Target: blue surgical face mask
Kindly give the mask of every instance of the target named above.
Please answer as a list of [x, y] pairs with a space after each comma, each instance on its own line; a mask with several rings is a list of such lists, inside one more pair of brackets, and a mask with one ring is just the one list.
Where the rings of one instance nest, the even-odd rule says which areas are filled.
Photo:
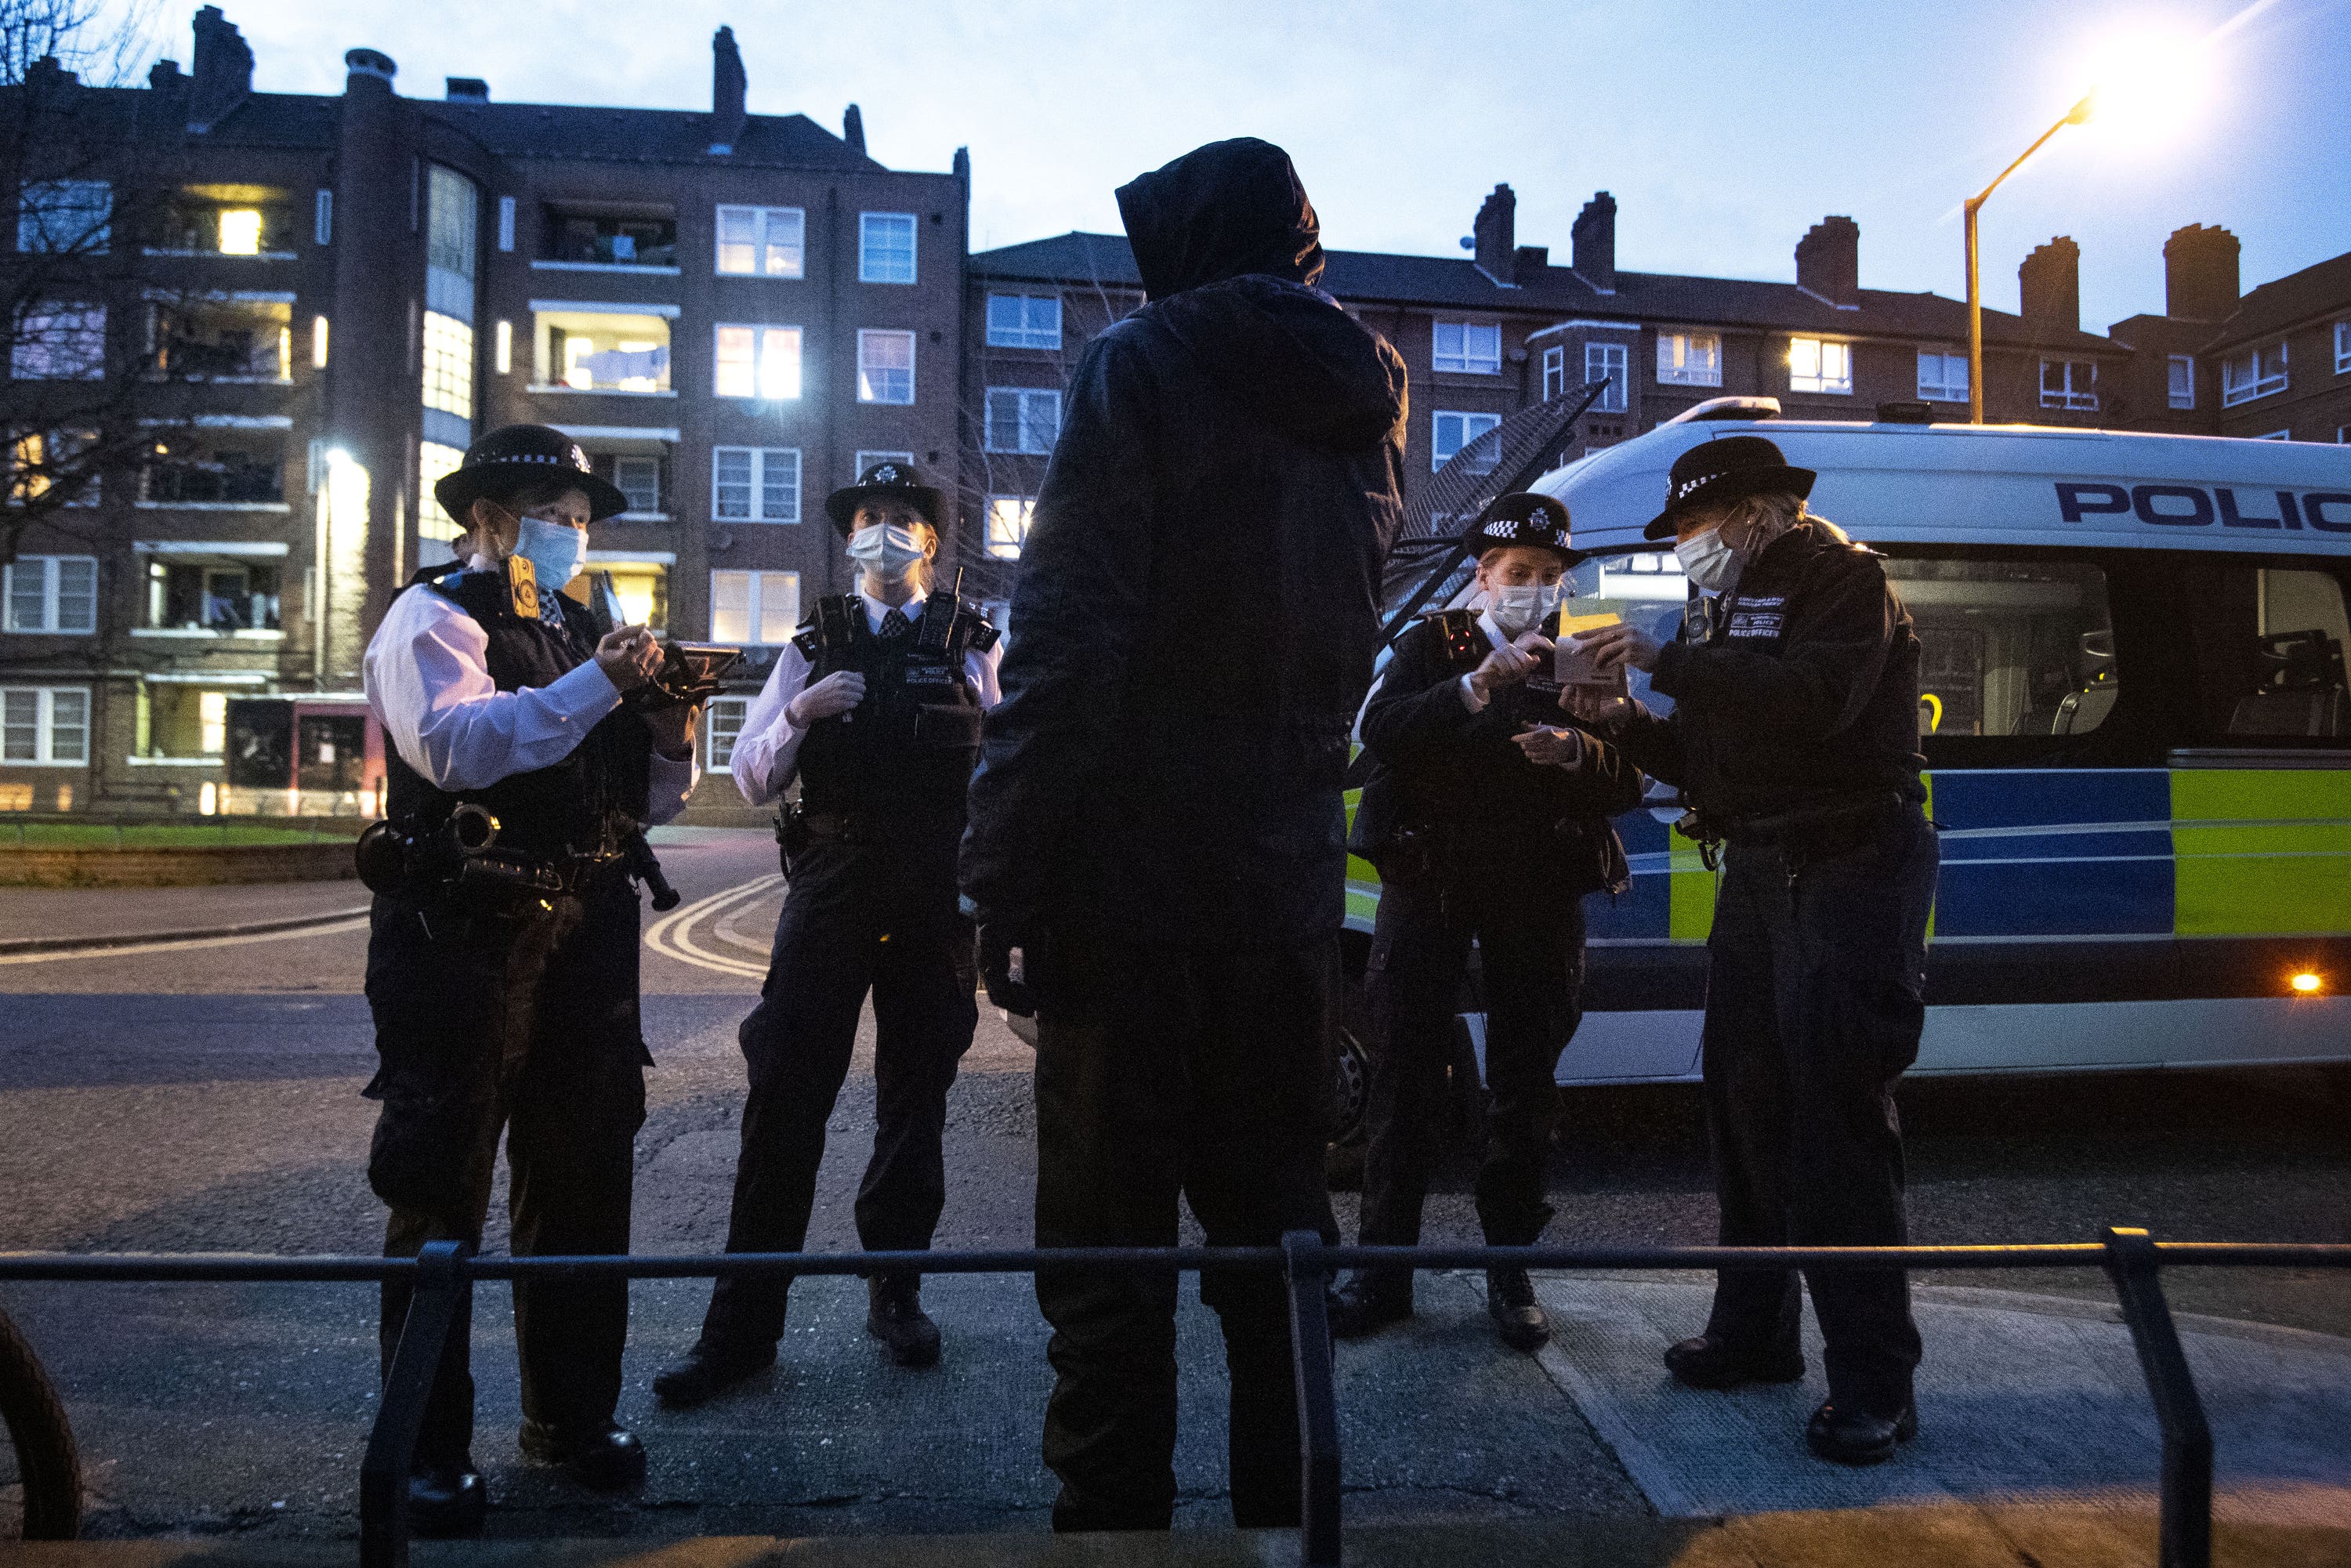
[[558, 591], [580, 573], [587, 561], [588, 539], [584, 529], [527, 516], [521, 517], [517, 543], [512, 553], [530, 561], [538, 586]]

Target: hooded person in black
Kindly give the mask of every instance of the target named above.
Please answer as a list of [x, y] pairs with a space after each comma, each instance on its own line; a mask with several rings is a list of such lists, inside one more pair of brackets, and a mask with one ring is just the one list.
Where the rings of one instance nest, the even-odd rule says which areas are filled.
[[[1381, 564], [1399, 519], [1405, 372], [1396, 353], [1311, 287], [1322, 266], [1317, 220], [1285, 152], [1247, 138], [1202, 147], [1117, 193], [1149, 304], [1094, 339], [1075, 367], [1014, 597], [1001, 703], [987, 717], [963, 854], [963, 888], [978, 913], [991, 996], [1038, 1015], [1039, 1246], [1174, 1245], [1183, 1194], [1213, 1245], [1270, 1244], [1294, 1227], [1335, 1238], [1322, 1169], [1344, 874], [1343, 768], [1377, 645]], [[1165, 1528], [1174, 1502], [1176, 1278], [1059, 1268], [1038, 1276], [1058, 1380], [1045, 1420], [1044, 1458], [1061, 1478], [1056, 1528]], [[1288, 1326], [1277, 1275], [1206, 1275], [1201, 1295], [1222, 1317], [1233, 1385], [1229, 1458], [1234, 1514], [1243, 1526], [1297, 1522], [1300, 1471]]]

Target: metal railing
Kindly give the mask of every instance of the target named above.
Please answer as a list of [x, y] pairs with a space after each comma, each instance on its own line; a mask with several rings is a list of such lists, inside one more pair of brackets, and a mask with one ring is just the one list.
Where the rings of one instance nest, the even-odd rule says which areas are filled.
[[1035, 1273], [1041, 1267], [1187, 1272], [1228, 1268], [1279, 1270], [1285, 1279], [1301, 1440], [1302, 1493], [1301, 1562], [1315, 1568], [1341, 1563], [1340, 1436], [1326, 1291], [1336, 1270], [1354, 1268], [1718, 1270], [1745, 1269], [1974, 1270], [2034, 1267], [2101, 1268], [2112, 1281], [2151, 1396], [2161, 1435], [2159, 1544], [2161, 1568], [2209, 1568], [2211, 1553], [2212, 1437], [2159, 1280], [2164, 1267], [2351, 1268], [2351, 1245], [2158, 1242], [2145, 1229], [2109, 1228], [2096, 1243], [1817, 1248], [1646, 1247], [1381, 1247], [1325, 1245], [1313, 1231], [1290, 1231], [1276, 1247], [1140, 1249], [1125, 1248], [709, 1256], [478, 1257], [461, 1242], [434, 1241], [417, 1258], [0, 1254], [0, 1281], [164, 1282], [411, 1282], [413, 1296], [361, 1463], [360, 1556], [362, 1568], [405, 1568], [409, 1558], [407, 1483], [434, 1375], [450, 1331], [475, 1281], [560, 1278], [681, 1279], [762, 1274], [811, 1275]]

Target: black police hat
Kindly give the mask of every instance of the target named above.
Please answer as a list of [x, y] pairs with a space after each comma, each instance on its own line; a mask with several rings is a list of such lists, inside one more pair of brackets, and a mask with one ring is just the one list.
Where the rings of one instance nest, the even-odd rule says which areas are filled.
[[1577, 553], [1570, 546], [1570, 514], [1564, 504], [1551, 496], [1531, 492], [1515, 492], [1499, 496], [1483, 510], [1478, 522], [1463, 534], [1460, 541], [1464, 551], [1474, 559], [1493, 549], [1505, 546], [1529, 546], [1552, 549], [1573, 560]]
[[889, 497], [902, 500], [916, 508], [935, 530], [941, 528], [944, 505], [941, 491], [925, 484], [920, 471], [910, 463], [889, 459], [869, 465], [855, 485], [833, 491], [826, 499], [827, 513], [844, 538], [852, 532], [858, 506], [872, 498]]
[[1789, 494], [1800, 499], [1808, 497], [1816, 480], [1815, 471], [1789, 465], [1777, 444], [1764, 437], [1744, 434], [1716, 438], [1687, 449], [1676, 460], [1669, 473], [1667, 507], [1645, 528], [1644, 538], [1653, 541], [1673, 537], [1679, 515], [1697, 506], [1762, 494]]
[[511, 492], [517, 487], [553, 482], [579, 488], [590, 497], [591, 520], [601, 520], [628, 509], [627, 497], [613, 485], [593, 474], [588, 455], [570, 439], [549, 426], [524, 423], [500, 427], [468, 446], [459, 467], [435, 481], [434, 495], [445, 512], [462, 527], [470, 526], [469, 509], [473, 500]]

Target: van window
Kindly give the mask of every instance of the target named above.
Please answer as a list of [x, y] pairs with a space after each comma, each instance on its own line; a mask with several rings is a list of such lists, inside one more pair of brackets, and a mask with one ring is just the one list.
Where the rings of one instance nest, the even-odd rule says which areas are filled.
[[1894, 559], [1886, 562], [1888, 577], [1913, 618], [1921, 644], [1921, 735], [2005, 737], [2081, 735], [2097, 728], [2113, 708], [2119, 688], [2105, 574], [2093, 564], [2061, 560]]
[[2342, 585], [2325, 570], [2231, 565], [2210, 570], [2197, 570], [2189, 592], [2199, 690], [2208, 735], [2232, 740], [2341, 739], [2351, 737], [2351, 699], [2346, 699], [2345, 647], [2351, 643]]

